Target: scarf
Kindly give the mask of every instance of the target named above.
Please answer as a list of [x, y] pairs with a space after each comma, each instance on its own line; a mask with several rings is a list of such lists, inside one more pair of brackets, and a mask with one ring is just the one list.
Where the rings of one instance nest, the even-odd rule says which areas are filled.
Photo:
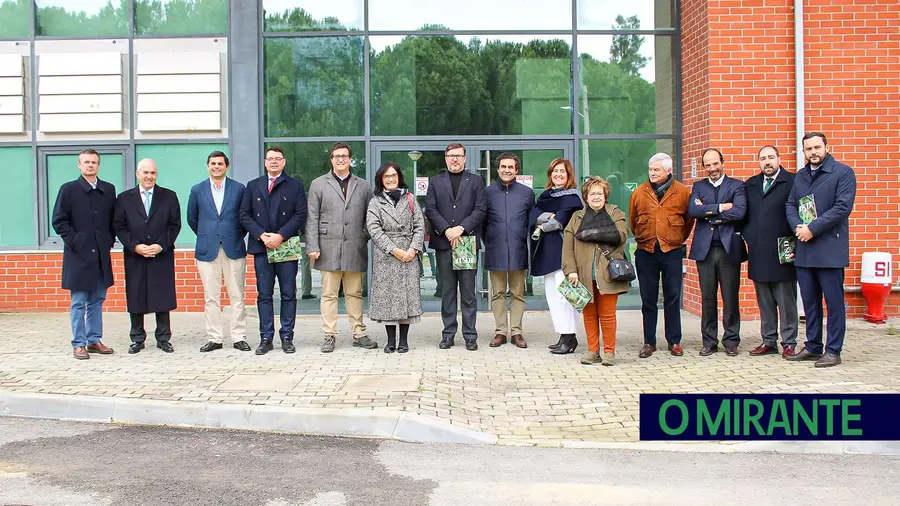
[[576, 231], [575, 238], [584, 242], [596, 243], [616, 247], [621, 244], [621, 238], [618, 230], [605, 207], [596, 212], [592, 208], [588, 207], [585, 211], [584, 217], [577, 232]]
[[390, 191], [384, 190], [383, 193], [385, 196], [389, 197], [395, 206], [396, 206], [400, 199], [406, 192], [406, 190], [402, 188], [397, 188]]
[[672, 174], [670, 174], [667, 179], [667, 180], [661, 183], [650, 183], [659, 201], [661, 201], [667, 191], [671, 186], [674, 178]]

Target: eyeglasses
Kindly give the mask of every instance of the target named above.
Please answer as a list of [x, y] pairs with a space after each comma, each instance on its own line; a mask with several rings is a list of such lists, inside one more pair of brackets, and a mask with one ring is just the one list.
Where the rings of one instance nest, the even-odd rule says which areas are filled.
[[349, 155], [333, 155], [331, 158], [335, 160], [347, 160], [351, 158]]
[[445, 155], [446, 158], [456, 160], [460, 160], [465, 158], [465, 155]]
[[399, 176], [396, 174], [386, 174], [381, 178], [384, 180], [392, 180], [399, 179]]
[[281, 157], [269, 157], [264, 159], [267, 162], [280, 162], [285, 160], [285, 158]]
[[588, 194], [588, 198], [600, 198], [605, 197], [605, 193], [603, 192], [592, 192]]

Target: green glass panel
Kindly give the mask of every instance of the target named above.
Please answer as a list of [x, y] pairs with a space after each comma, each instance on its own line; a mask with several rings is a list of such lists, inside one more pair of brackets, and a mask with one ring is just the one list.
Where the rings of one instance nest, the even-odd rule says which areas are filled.
[[135, 32], [140, 35], [225, 35], [228, 31], [228, 0], [135, 0]]
[[580, 83], [582, 96], [577, 119], [583, 134], [669, 134], [675, 131], [675, 50], [671, 36], [632, 35], [589, 35], [578, 37], [581, 75]]
[[129, 10], [129, 0], [87, 0], [74, 3], [66, 0], [37, 0], [37, 21], [36, 34], [44, 36], [78, 36], [82, 37], [111, 36], [127, 36], [129, 32], [128, 14]]
[[28, 38], [30, 35], [30, 29], [31, 25], [30, 18], [29, 0], [2, 0], [0, 3], [0, 38]]
[[[46, 157], [47, 180], [47, 195], [48, 215], [50, 219], [46, 224], [48, 236], [53, 237], [58, 237], [50, 223], [57, 196], [61, 186], [80, 177], [80, 172], [77, 165], [78, 159], [78, 154], [53, 154]], [[124, 157], [120, 154], [100, 154], [100, 161], [99, 178], [114, 185], [117, 194], [125, 189], [123, 179]]]
[[[648, 179], [649, 159], [658, 152], [667, 153], [674, 158], [674, 141], [670, 139], [642, 139], [640, 140], [596, 140], [582, 141], [582, 163], [590, 169], [581, 173], [582, 180], [591, 175], [598, 175], [607, 180], [611, 187], [609, 203], [616, 205], [627, 213], [629, 200], [634, 188]], [[674, 161], [676, 168], [673, 173], [678, 174], [678, 162]], [[584, 155], [587, 148], [588, 157]]]
[[564, 36], [381, 36], [371, 37], [371, 126], [373, 135], [492, 135], [571, 134], [571, 38]]
[[632, 0], [625, 2], [618, 0], [578, 0], [578, 30], [648, 30], [673, 28], [675, 24], [673, 0]]
[[264, 18], [264, 31], [269, 32], [313, 31], [318, 30], [364, 30], [364, 13], [363, 0], [263, 0]]
[[264, 40], [264, 89], [265, 135], [271, 137], [334, 136], [355, 136], [364, 134], [364, 116], [363, 37], [318, 37]]
[[4, 184], [0, 186], [0, 213], [3, 217], [0, 227], [0, 247], [9, 246], [34, 246], [36, 242], [34, 226], [34, 201], [36, 197], [34, 186], [32, 151], [31, 147], [7, 147], [0, 149], [0, 160], [3, 160], [2, 169]]
[[[177, 144], [155, 145], [136, 145], [135, 168], [138, 161], [145, 158], [152, 158], [157, 166], [158, 173], [157, 184], [177, 193], [182, 216], [182, 228], [177, 240], [178, 245], [186, 246], [194, 244], [196, 237], [188, 225], [186, 215], [190, 189], [196, 184], [209, 177], [206, 162], [208, 155], [214, 151], [221, 151], [229, 154], [228, 144]], [[228, 177], [232, 176], [229, 169]]]

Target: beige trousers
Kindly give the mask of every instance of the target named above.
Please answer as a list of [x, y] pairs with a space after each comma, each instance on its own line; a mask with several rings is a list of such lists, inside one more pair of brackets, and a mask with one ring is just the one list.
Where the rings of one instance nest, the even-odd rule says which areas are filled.
[[231, 307], [230, 335], [233, 342], [246, 341], [246, 312], [243, 299], [246, 267], [246, 258], [231, 259], [226, 256], [224, 249], [220, 246], [218, 254], [215, 260], [210, 262], [197, 261], [197, 266], [204, 290], [205, 305], [204, 306], [205, 324], [209, 341], [222, 344], [224, 336], [220, 301], [223, 275]]
[[323, 322], [322, 329], [326, 336], [337, 336], [338, 295], [342, 280], [346, 309], [352, 328], [353, 338], [357, 339], [367, 335], [366, 327], [363, 322], [362, 277], [365, 273], [359, 272], [335, 271], [321, 271], [321, 311]]
[[[522, 335], [522, 318], [526, 308], [525, 293], [526, 270], [517, 271], [489, 271], [492, 289], [491, 305], [496, 324], [496, 334], [509, 335]], [[510, 295], [509, 324], [507, 322], [506, 296], [508, 291]]]

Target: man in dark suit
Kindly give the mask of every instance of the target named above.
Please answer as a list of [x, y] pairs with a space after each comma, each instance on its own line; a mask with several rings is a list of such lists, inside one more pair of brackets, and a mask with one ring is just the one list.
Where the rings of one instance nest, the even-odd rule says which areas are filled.
[[294, 260], [272, 263], [268, 261], [267, 250], [277, 248], [285, 241], [298, 235], [304, 226], [307, 213], [306, 193], [302, 181], [289, 176], [283, 172], [286, 162], [282, 148], [272, 145], [266, 150], [265, 157], [266, 174], [249, 182], [244, 192], [240, 212], [240, 223], [249, 234], [248, 252], [254, 255], [254, 266], [258, 291], [257, 303], [261, 341], [255, 353], [261, 356], [272, 350], [275, 330], [273, 298], [275, 281], [277, 277], [281, 296], [280, 318], [281, 322], [280, 334], [282, 349], [286, 354], [296, 352], [293, 342], [296, 313], [296, 280], [298, 269], [298, 261]]
[[247, 253], [244, 238], [246, 234], [240, 223], [239, 214], [245, 185], [225, 176], [229, 166], [229, 158], [222, 151], [214, 151], [208, 156], [207, 167], [210, 177], [192, 187], [188, 203], [187, 222], [197, 236], [195, 251], [195, 256], [204, 291], [205, 307], [205, 325], [209, 341], [199, 349], [203, 353], [223, 348], [223, 329], [221, 321], [221, 306], [220, 302], [223, 274], [231, 306], [230, 334], [234, 348], [243, 351], [251, 351], [246, 341], [246, 312], [243, 300]]
[[441, 279], [442, 297], [441, 311], [444, 327], [439, 349], [448, 349], [454, 345], [454, 338], [458, 328], [457, 317], [457, 289], [461, 297], [463, 329], [462, 333], [468, 350], [477, 351], [476, 310], [476, 270], [453, 270], [452, 249], [462, 235], [475, 235], [476, 252], [481, 239], [482, 227], [486, 212], [486, 204], [484, 194], [484, 180], [480, 175], [465, 171], [466, 151], [463, 145], [455, 143], [447, 146], [444, 156], [449, 170], [430, 178], [425, 200], [425, 213], [435, 233], [430, 238], [429, 244], [436, 252]]
[[[841, 363], [841, 354], [846, 328], [846, 319], [844, 297], [844, 270], [849, 264], [849, 217], [854, 204], [857, 184], [853, 168], [835, 160], [829, 152], [825, 134], [810, 131], [803, 138], [804, 155], [808, 163], [797, 173], [786, 206], [787, 219], [797, 238], [795, 263], [806, 320], [806, 342], [802, 351], [787, 359], [797, 361], [815, 360], [815, 367], [830, 367]], [[823, 351], [823, 308], [822, 301], [823, 295], [828, 308], [827, 327], [828, 339]]]
[[747, 209], [742, 235], [748, 246], [748, 277], [753, 281], [760, 313], [762, 344], [750, 351], [750, 355], [778, 354], [779, 312], [782, 343], [782, 357], [787, 358], [794, 354], [798, 329], [798, 312], [795, 268], [792, 262], [780, 263], [779, 258], [779, 238], [792, 238], [793, 234], [785, 215], [785, 204], [790, 193], [795, 175], [781, 167], [780, 154], [775, 146], [765, 146], [757, 152], [761, 172], [746, 181]]
[[114, 350], [102, 344], [102, 305], [105, 300], [107, 289], [114, 283], [110, 251], [116, 239], [113, 225], [116, 191], [114, 185], [99, 179], [100, 156], [94, 149], [87, 149], [78, 154], [78, 166], [82, 176], [60, 187], [53, 211], [52, 224], [54, 230], [64, 242], [64, 251], [62, 271], [62, 288], [70, 290], [71, 297], [70, 316], [73, 335], [72, 344], [74, 358], [79, 359], [90, 359], [89, 353], [112, 354]]
[[123, 245], [124, 258], [127, 308], [131, 321], [129, 354], [134, 354], [143, 350], [145, 340], [144, 319], [145, 313], [155, 313], [157, 326], [155, 332], [157, 347], [167, 353], [175, 352], [171, 344], [170, 311], [177, 307], [175, 284], [175, 243], [181, 228], [181, 213], [177, 195], [172, 191], [157, 185], [157, 166], [152, 159], [142, 159], [138, 164], [136, 176], [139, 185], [123, 192], [117, 197], [114, 222], [116, 234]]
[[696, 261], [701, 289], [701, 329], [703, 345], [699, 355], [708, 356], [718, 351], [717, 296], [720, 286], [723, 303], [723, 320], [724, 334], [722, 341], [729, 356], [736, 356], [740, 338], [740, 315], [738, 305], [740, 281], [740, 265], [746, 258], [746, 251], [740, 234], [739, 225], [746, 213], [746, 191], [743, 181], [727, 177], [724, 173], [724, 158], [720, 151], [708, 148], [701, 156], [708, 178], [696, 182], [692, 188], [688, 213], [697, 220], [689, 257]]

